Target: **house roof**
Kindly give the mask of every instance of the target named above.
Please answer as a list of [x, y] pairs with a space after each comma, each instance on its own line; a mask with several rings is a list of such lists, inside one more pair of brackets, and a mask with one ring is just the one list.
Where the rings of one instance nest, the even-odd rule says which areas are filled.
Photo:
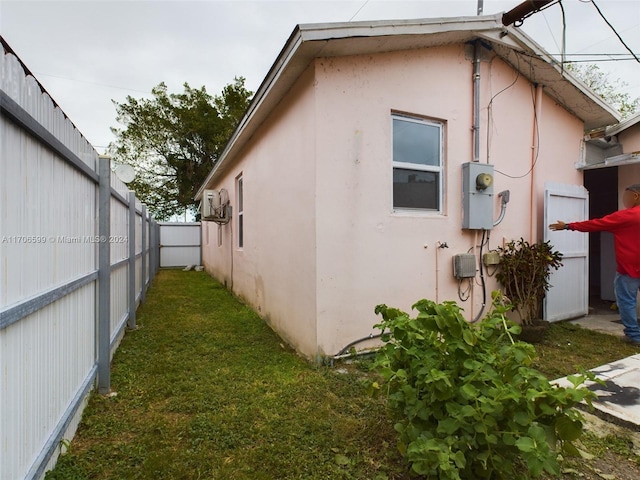
[[617, 135], [635, 125], [640, 124], [640, 113], [633, 116], [623, 121], [616, 125], [611, 126], [606, 128], [606, 135], [612, 136]]
[[229, 141], [218, 162], [196, 194], [196, 199], [200, 198], [204, 189], [224, 172], [230, 162], [285, 95], [294, 83], [315, 58], [370, 54], [432, 47], [471, 42], [479, 39], [496, 54], [533, 83], [541, 84], [548, 95], [585, 123], [585, 131], [616, 123], [619, 119], [618, 113], [568, 71], [563, 69], [561, 64], [523, 32], [514, 27], [504, 27], [501, 14], [485, 16], [373, 21], [315, 24], [303, 24], [296, 26], [253, 98], [244, 116]]

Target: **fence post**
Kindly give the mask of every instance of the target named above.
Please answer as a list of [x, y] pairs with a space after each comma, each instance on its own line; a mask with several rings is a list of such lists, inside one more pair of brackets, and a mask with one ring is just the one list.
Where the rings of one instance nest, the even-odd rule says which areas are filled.
[[99, 236], [98, 249], [98, 352], [98, 393], [103, 394], [110, 393], [110, 288], [111, 271], [110, 246], [110, 212], [111, 190], [110, 179], [111, 175], [110, 158], [100, 157], [99, 162], [99, 170], [98, 219], [98, 232]]
[[142, 205], [141, 235], [142, 245], [142, 254], [141, 267], [142, 271], [141, 282], [141, 303], [144, 303], [146, 299], [146, 291], [147, 283], [146, 279], [147, 253], [147, 231], [146, 233], [147, 225], [147, 218], [146, 206]]
[[160, 226], [157, 221], [156, 223], [155, 221], [156, 237], [156, 243], [155, 247], [156, 251], [156, 259], [155, 272], [157, 273], [159, 270], [161, 264], [160, 249], [160, 244], [161, 240], [160, 233]]
[[136, 250], [135, 234], [136, 220], [136, 215], [135, 202], [136, 198], [134, 192], [129, 192], [128, 198], [129, 204], [128, 244], [129, 246], [128, 257], [128, 293], [129, 305], [128, 328], [131, 329], [136, 329], [136, 299], [135, 276]]
[[152, 219], [150, 226], [150, 230], [153, 234], [153, 240], [150, 244], [150, 253], [153, 253], [153, 261], [151, 264], [152, 274], [152, 278], [154, 278], [157, 272], [158, 254], [157, 248], [158, 240], [157, 222]]
[[149, 282], [151, 282], [154, 276], [154, 266], [155, 262], [153, 245], [155, 241], [154, 222], [150, 217], [149, 224]]

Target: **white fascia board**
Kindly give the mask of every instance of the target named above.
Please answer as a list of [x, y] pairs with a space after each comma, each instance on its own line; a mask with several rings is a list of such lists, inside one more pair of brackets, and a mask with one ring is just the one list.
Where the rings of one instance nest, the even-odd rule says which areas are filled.
[[479, 16], [417, 19], [350, 22], [334, 23], [300, 24], [299, 28], [303, 36], [304, 41], [314, 41], [346, 38], [409, 35], [428, 35], [453, 31], [487, 30], [504, 28], [501, 22], [502, 13], [488, 16]]
[[623, 121], [616, 125], [614, 125], [606, 129], [606, 135], [613, 136], [618, 134], [637, 124], [640, 124], [640, 113], [627, 119]]
[[225, 166], [226, 160], [237, 145], [239, 139], [247, 128], [254, 121], [254, 113], [260, 108], [268, 94], [273, 88], [281, 74], [303, 42], [302, 36], [298, 27], [296, 27], [265, 78], [255, 94], [247, 110], [232, 135], [221, 155], [218, 161], [196, 193], [194, 199], [199, 200], [207, 186]]

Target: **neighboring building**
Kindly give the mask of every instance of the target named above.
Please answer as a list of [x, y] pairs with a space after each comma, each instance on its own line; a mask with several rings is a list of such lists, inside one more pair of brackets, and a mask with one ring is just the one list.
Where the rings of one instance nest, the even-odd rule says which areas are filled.
[[[586, 154], [583, 163], [576, 166], [584, 171], [584, 184], [589, 191], [591, 199], [589, 215], [591, 218], [605, 215], [622, 208], [622, 193], [625, 187], [631, 184], [640, 183], [640, 113], [618, 124], [594, 130], [585, 135]], [[615, 301], [613, 284], [616, 268], [612, 234], [595, 232], [589, 234], [590, 280], [590, 292], [592, 297]]]
[[[570, 219], [555, 210], [545, 212], [545, 183], [550, 181], [549, 190], [583, 191], [583, 174], [575, 165], [584, 162], [583, 133], [618, 121], [617, 113], [561, 67], [533, 41], [516, 28], [505, 28], [498, 16], [304, 25], [296, 27], [257, 93], [220, 160], [198, 192], [198, 199], [209, 189], [225, 189], [229, 195], [233, 218], [225, 226], [203, 221], [203, 259], [206, 270], [252, 306], [288, 342], [306, 357], [317, 360], [339, 353], [347, 344], [376, 332], [374, 306], [383, 303], [408, 310], [417, 299], [454, 300], [461, 304], [469, 321], [480, 314], [484, 297], [496, 288], [492, 267], [484, 267], [486, 284], [483, 292], [481, 277], [471, 263], [472, 278], [455, 279], [452, 265], [455, 254], [486, 252], [513, 238], [543, 239], [545, 214]], [[573, 305], [554, 305], [547, 318], [556, 319], [586, 314], [586, 291], [574, 277], [586, 271], [587, 254], [565, 268], [570, 279], [560, 296], [574, 298]], [[480, 228], [499, 216], [503, 190], [511, 191], [504, 220], [485, 236]], [[494, 165], [494, 183], [483, 191], [474, 188], [477, 173], [491, 173]], [[463, 193], [463, 172], [471, 174], [471, 192]]]

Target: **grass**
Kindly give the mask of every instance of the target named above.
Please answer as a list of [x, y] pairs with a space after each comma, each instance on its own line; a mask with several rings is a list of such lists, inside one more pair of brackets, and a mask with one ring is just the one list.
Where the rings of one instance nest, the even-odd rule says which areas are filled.
[[624, 342], [618, 337], [582, 328], [578, 325], [565, 322], [550, 324], [548, 333], [544, 341], [535, 346], [538, 357], [534, 367], [538, 369], [551, 379], [559, 378], [569, 374], [576, 373], [582, 369], [587, 370], [636, 354], [640, 353], [640, 348]]
[[383, 403], [365, 395], [361, 376], [339, 374], [333, 369], [313, 366], [282, 345], [279, 339], [252, 310], [242, 304], [204, 272], [160, 271], [145, 303], [138, 311], [139, 330], [128, 332], [114, 358], [112, 368], [112, 389], [118, 393], [115, 397], [92, 395], [81, 425], [68, 453], [61, 457], [56, 468], [46, 476], [47, 480], [80, 479], [373, 479], [403, 478], [407, 467], [394, 448], [395, 434], [385, 415]]
[[[138, 329], [127, 333], [113, 360], [111, 381], [116, 397], [92, 395], [69, 451], [61, 457], [55, 469], [47, 474], [46, 480], [115, 479], [364, 479], [375, 480], [408, 478], [407, 465], [395, 449], [395, 433], [381, 399], [373, 399], [365, 393], [362, 370], [351, 368], [351, 374], [341, 374], [335, 369], [311, 365], [287, 348], [258, 316], [205, 273], [169, 270], [159, 272], [143, 306], [138, 310]], [[552, 379], [637, 353], [637, 349], [615, 338], [567, 324], [553, 324], [547, 341], [539, 346], [537, 367]]]

